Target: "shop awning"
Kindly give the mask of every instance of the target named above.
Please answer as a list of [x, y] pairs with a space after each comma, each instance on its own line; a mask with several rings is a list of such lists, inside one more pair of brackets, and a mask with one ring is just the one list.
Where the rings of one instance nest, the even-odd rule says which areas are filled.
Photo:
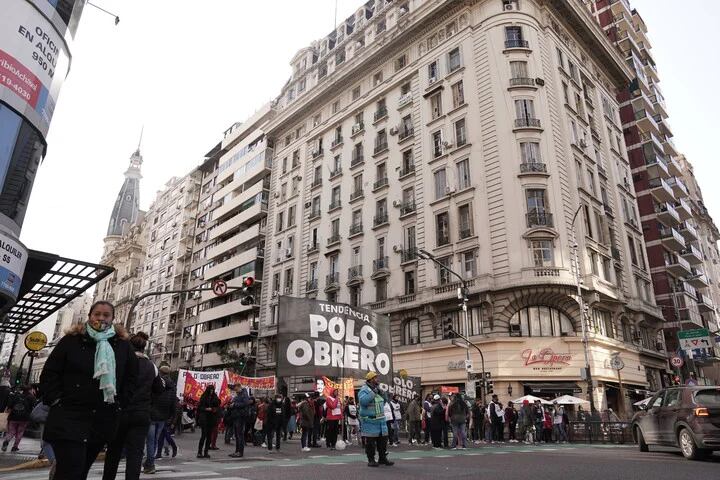
[[583, 392], [582, 390], [575, 382], [523, 382], [523, 386], [530, 388], [533, 393], [553, 393], [569, 391], [577, 393]]
[[112, 267], [65, 258], [45, 252], [30, 250], [29, 253], [17, 303], [8, 310], [0, 321], [0, 333], [24, 334], [29, 330], [74, 299], [114, 271]]

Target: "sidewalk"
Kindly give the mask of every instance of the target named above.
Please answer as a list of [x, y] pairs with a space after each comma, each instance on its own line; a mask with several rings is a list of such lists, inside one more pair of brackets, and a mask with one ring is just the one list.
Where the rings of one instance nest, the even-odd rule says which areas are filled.
[[19, 447], [19, 451], [14, 453], [10, 451], [12, 445], [8, 446], [8, 451], [4, 453], [0, 451], [0, 469], [5, 468], [12, 467], [19, 464], [37, 459], [41, 449], [41, 444], [40, 439], [24, 437], [22, 440]]

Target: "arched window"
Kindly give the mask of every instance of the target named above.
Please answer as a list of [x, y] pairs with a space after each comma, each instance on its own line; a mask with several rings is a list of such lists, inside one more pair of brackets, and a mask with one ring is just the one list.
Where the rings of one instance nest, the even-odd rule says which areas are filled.
[[566, 336], [572, 334], [574, 330], [572, 323], [568, 316], [556, 309], [550, 307], [538, 306], [534, 306], [521, 309], [512, 316], [510, 320], [510, 336], [527, 336], [531, 337], [542, 336]]
[[402, 333], [403, 335], [403, 345], [412, 345], [420, 343], [420, 327], [418, 319], [408, 319], [403, 325]]

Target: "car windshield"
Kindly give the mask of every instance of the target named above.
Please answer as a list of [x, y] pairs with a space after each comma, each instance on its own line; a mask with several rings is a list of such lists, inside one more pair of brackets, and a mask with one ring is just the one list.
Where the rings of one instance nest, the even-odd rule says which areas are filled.
[[716, 389], [711, 389], [699, 390], [695, 395], [695, 400], [696, 404], [701, 405], [707, 407], [720, 407], [720, 389], [714, 388]]

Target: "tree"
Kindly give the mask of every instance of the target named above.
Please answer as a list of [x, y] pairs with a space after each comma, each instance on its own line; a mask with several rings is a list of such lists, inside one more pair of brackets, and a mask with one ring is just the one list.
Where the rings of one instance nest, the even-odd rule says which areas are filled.
[[224, 348], [218, 353], [221, 359], [227, 369], [232, 371], [237, 374], [242, 375], [247, 368], [250, 361], [250, 358], [244, 352], [240, 352]]

